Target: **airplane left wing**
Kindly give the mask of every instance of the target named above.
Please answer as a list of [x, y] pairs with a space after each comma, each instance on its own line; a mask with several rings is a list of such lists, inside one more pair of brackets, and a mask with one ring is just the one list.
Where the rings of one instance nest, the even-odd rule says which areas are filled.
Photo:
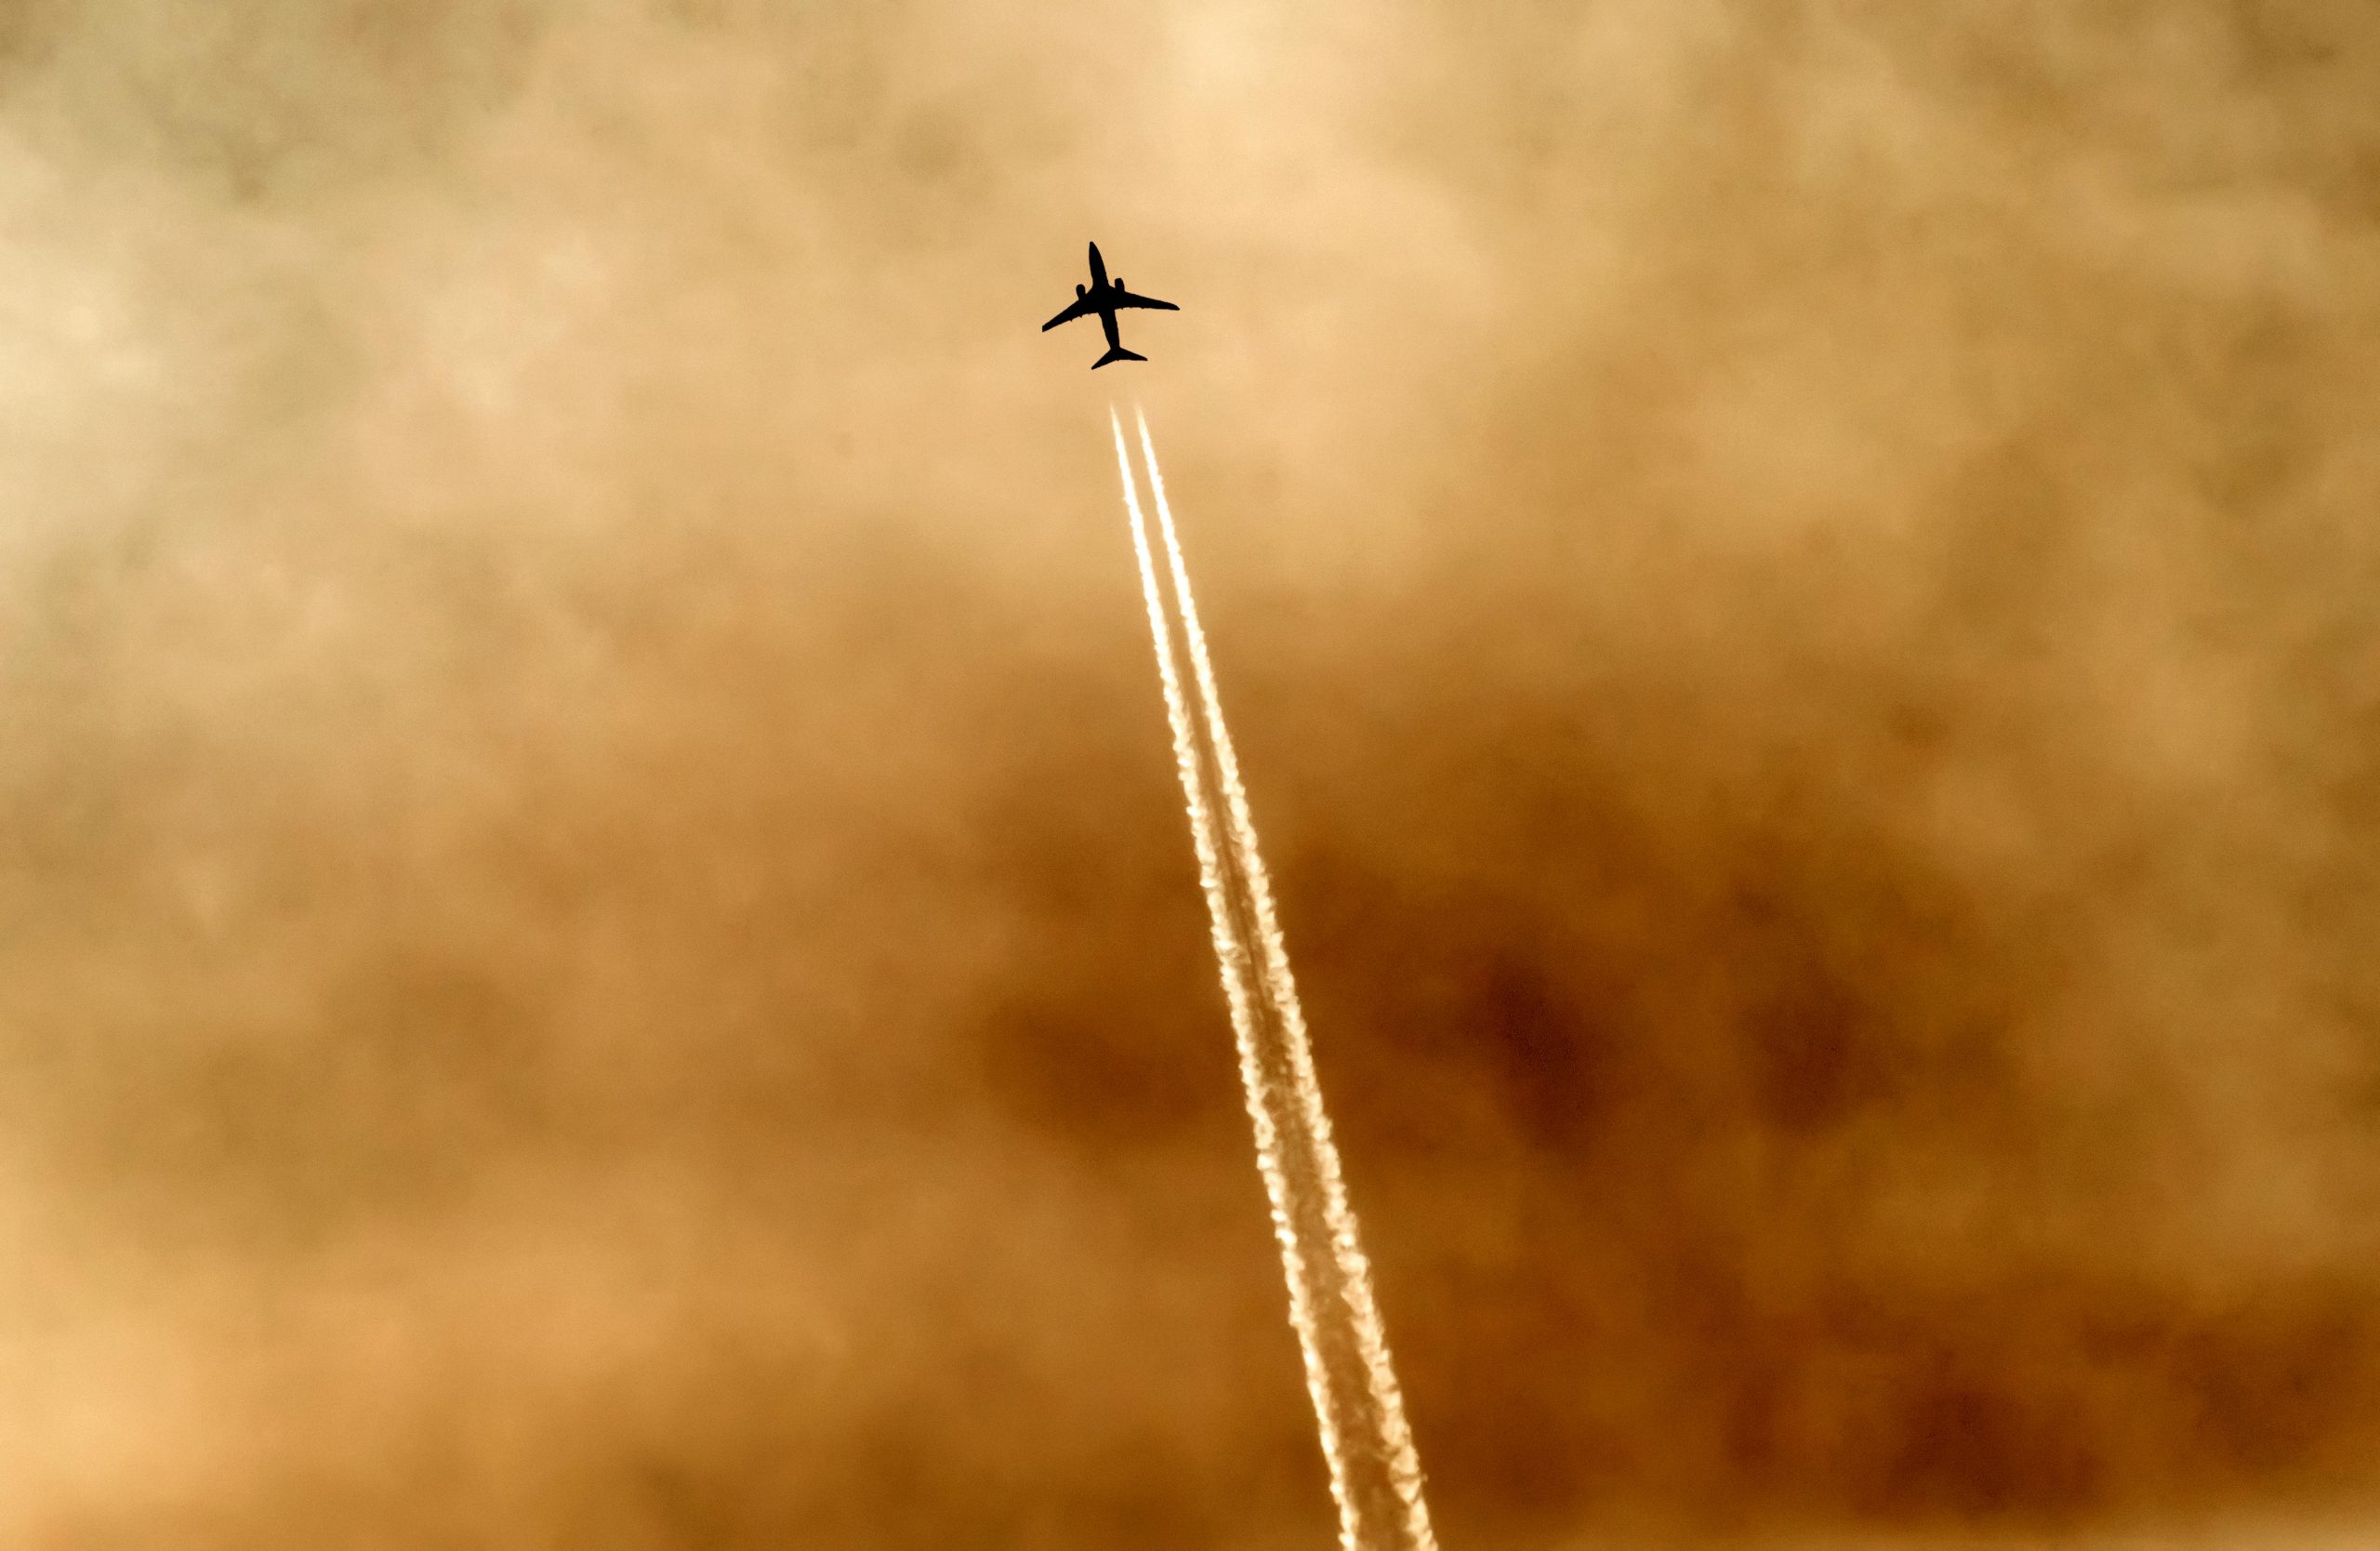
[[1075, 301], [1042, 325], [1044, 332], [1064, 323], [1090, 314], [1093, 310], [1087, 298], [1078, 298]]
[[1144, 297], [1126, 291], [1117, 291], [1111, 294], [1110, 299], [1115, 306], [1176, 311], [1180, 310], [1177, 304]]

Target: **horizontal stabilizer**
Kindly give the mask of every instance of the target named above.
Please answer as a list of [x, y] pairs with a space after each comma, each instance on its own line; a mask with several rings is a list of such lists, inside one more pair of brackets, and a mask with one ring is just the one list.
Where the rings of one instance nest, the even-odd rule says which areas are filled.
[[1092, 370], [1118, 361], [1146, 361], [1146, 357], [1117, 345], [1110, 349], [1097, 361], [1093, 363]]

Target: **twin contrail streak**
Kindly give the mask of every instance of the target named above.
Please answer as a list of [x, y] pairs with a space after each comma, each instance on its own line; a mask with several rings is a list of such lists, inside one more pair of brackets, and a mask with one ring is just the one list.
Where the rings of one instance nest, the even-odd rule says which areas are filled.
[[1166, 552], [1179, 631], [1192, 665], [1205, 736], [1192, 716], [1177, 665], [1174, 619], [1169, 616], [1119, 421], [1111, 414], [1127, 509], [1222, 978], [1238, 1046], [1242, 1078], [1313, 1402], [1347, 1551], [1436, 1551], [1419, 1466], [1322, 1098], [1290, 968], [1184, 563], [1144, 416], [1137, 425]]

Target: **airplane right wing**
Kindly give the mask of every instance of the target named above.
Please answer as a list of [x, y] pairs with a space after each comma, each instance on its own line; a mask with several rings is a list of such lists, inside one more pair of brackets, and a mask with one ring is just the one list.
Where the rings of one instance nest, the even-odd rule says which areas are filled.
[[1176, 311], [1180, 310], [1177, 304], [1140, 296], [1125, 291], [1117, 291], [1111, 298], [1115, 306]]
[[1088, 298], [1078, 297], [1075, 301], [1042, 325], [1044, 332], [1064, 323], [1090, 314], [1094, 310], [1090, 306]]

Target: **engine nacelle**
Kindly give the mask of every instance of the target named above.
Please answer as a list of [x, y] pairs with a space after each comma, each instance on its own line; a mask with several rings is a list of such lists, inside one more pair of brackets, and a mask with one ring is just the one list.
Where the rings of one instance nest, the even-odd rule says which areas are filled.
[[1119, 292], [1127, 288], [1119, 274], [1111, 278], [1111, 286]]
[[1075, 288], [1078, 299], [1081, 299], [1086, 293], [1086, 288], [1082, 284], [1078, 284]]

